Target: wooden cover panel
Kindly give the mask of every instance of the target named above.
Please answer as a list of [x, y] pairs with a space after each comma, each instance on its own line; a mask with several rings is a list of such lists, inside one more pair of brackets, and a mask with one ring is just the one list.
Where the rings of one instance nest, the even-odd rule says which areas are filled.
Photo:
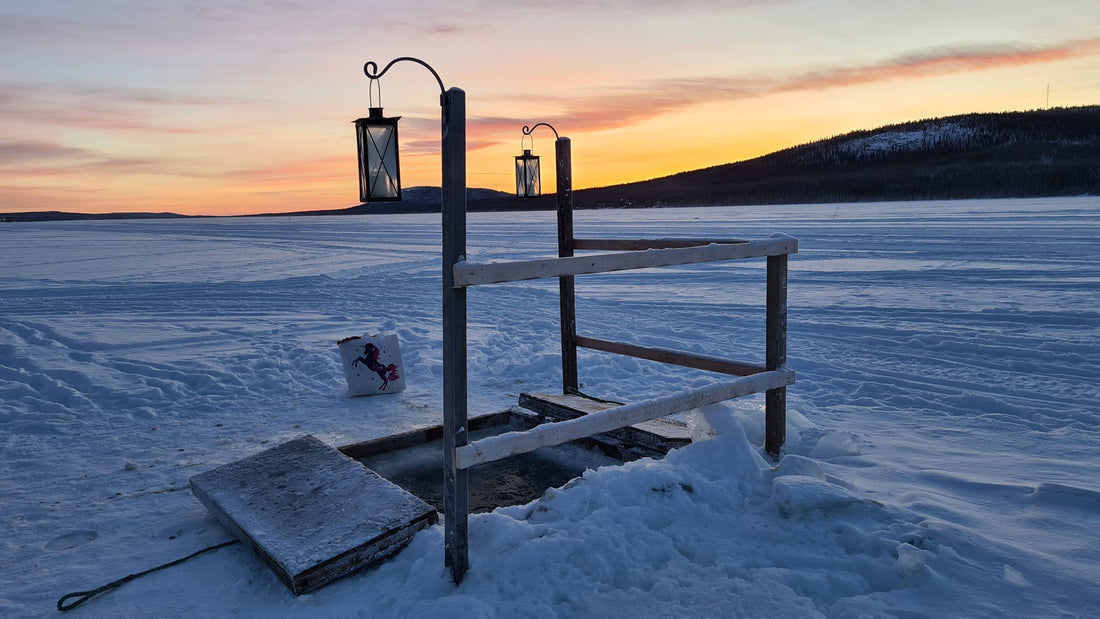
[[436, 522], [437, 514], [431, 506], [309, 434], [254, 455], [195, 476], [190, 481], [192, 492], [213, 514], [247, 546], [251, 548], [296, 595], [308, 592], [399, 550], [418, 531]]

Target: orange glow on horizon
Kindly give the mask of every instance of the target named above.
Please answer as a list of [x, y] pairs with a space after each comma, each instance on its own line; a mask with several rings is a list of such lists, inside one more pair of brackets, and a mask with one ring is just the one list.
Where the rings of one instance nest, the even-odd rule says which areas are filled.
[[[359, 203], [352, 119], [363, 114], [372, 96], [383, 100], [387, 115], [400, 116], [402, 185], [440, 185], [438, 84], [418, 66], [394, 68], [373, 92], [361, 72], [363, 56], [379, 61], [408, 54], [429, 60], [447, 84], [467, 92], [467, 185], [512, 193], [521, 127], [546, 121], [571, 139], [575, 190], [639, 181], [742, 160], [847, 132], [954, 114], [1037, 109], [1047, 105], [1059, 107], [1100, 104], [1100, 17], [1093, 0], [1068, 0], [1055, 6], [996, 7], [968, 3], [940, 13], [906, 0], [854, 15], [777, 3], [711, 3], [655, 7], [645, 13], [596, 4], [585, 20], [559, 5], [503, 6], [491, 15], [409, 1], [369, 20], [380, 27], [364, 49], [362, 7], [343, 6], [341, 23], [310, 22], [298, 6], [273, 7], [242, 49], [239, 16], [215, 7], [201, 15], [168, 6], [156, 12], [132, 0], [120, 0], [125, 12], [64, 16], [87, 29], [87, 40], [101, 45], [74, 48], [67, 29], [18, 2], [0, 7], [0, 18], [19, 19], [28, 29], [6, 33], [25, 53], [0, 65], [0, 211], [171, 212], [187, 215], [224, 215], [343, 209]], [[538, 131], [533, 152], [543, 157], [544, 188], [553, 188], [553, 133]], [[513, 21], [534, 16], [541, 25], [516, 31]], [[134, 35], [124, 42], [111, 38], [123, 31]], [[307, 35], [312, 46], [289, 46]], [[885, 26], [908, 23], [904, 33]], [[510, 53], [522, 46], [532, 54]]]

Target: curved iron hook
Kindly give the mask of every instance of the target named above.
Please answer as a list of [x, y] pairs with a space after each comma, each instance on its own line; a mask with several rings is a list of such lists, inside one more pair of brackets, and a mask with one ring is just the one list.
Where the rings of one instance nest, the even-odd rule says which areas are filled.
[[366, 76], [372, 80], [377, 80], [395, 64], [402, 61], [411, 61], [419, 64], [428, 69], [435, 78], [441, 90], [441, 94], [445, 94], [446, 89], [442, 80], [438, 74], [432, 67], [422, 60], [412, 57], [400, 57], [391, 61], [380, 71], [378, 71], [378, 65], [373, 61], [369, 61], [364, 64], [364, 72]]
[[556, 139], [561, 139], [554, 127], [548, 123], [540, 122], [531, 127], [525, 126], [523, 127], [522, 131], [524, 135], [530, 135], [534, 130], [540, 126], [544, 126], [550, 129], [554, 134]]

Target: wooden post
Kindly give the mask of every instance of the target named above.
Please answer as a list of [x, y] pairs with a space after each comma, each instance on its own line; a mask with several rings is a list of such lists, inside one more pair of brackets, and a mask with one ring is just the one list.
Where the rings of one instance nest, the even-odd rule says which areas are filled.
[[[788, 255], [779, 255], [767, 256], [766, 321], [766, 359], [765, 366], [768, 371], [784, 368], [787, 360], [786, 342], [787, 324], [787, 285]], [[777, 460], [781, 449], [785, 441], [786, 423], [786, 386], [765, 391], [765, 451]]]
[[442, 115], [442, 290], [444, 452], [443, 456], [444, 482], [445, 561], [456, 584], [460, 582], [468, 567], [468, 471], [455, 467], [455, 449], [468, 444], [467, 421], [467, 320], [466, 289], [454, 286], [454, 264], [465, 259], [466, 247], [466, 162], [465, 93], [461, 89], [451, 88], [441, 95]]
[[[573, 202], [571, 172], [571, 145], [568, 137], [559, 137], [555, 142], [557, 197], [558, 250], [558, 257], [573, 257], [574, 234], [573, 229]], [[579, 391], [578, 365], [577, 360], [575, 286], [574, 276], [561, 276], [559, 280], [563, 393], [567, 394]]]

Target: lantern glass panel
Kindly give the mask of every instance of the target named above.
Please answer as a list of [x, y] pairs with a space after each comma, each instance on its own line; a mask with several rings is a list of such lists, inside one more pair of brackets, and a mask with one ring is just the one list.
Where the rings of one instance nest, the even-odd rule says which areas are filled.
[[399, 169], [397, 126], [398, 118], [383, 118], [380, 108], [371, 108], [369, 118], [357, 119], [356, 124], [359, 159], [360, 189], [360, 200], [364, 202], [401, 200], [401, 187]]
[[516, 189], [517, 197], [538, 197], [541, 193], [540, 168], [539, 156], [530, 155], [530, 150], [524, 150], [524, 154], [516, 157]]

